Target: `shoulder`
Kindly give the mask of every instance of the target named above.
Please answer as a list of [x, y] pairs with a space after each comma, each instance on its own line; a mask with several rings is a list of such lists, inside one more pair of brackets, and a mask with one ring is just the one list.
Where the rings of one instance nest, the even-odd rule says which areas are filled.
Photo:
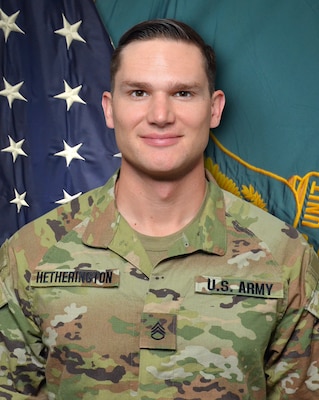
[[94, 205], [99, 208], [106, 207], [107, 203], [114, 198], [114, 184], [117, 177], [117, 172], [102, 186], [91, 190], [83, 194], [70, 202], [60, 206], [54, 209], [24, 226], [11, 237], [8, 241], [10, 245], [15, 247], [21, 244], [25, 249], [29, 243], [32, 245], [37, 244], [41, 247], [48, 248], [60, 240], [76, 226], [91, 216], [92, 210]]
[[306, 276], [313, 263], [319, 277], [319, 267], [316, 254], [313, 249], [301, 234], [292, 226], [251, 203], [236, 196], [229, 192], [223, 190], [224, 201], [225, 205], [226, 222], [228, 229], [240, 233], [245, 233], [247, 238], [248, 242], [253, 241], [271, 255], [273, 264], [279, 266], [282, 270], [284, 279], [288, 282], [295, 278], [299, 275]]
[[289, 248], [295, 253], [298, 251], [303, 252], [306, 248], [310, 248], [309, 244], [304, 238], [294, 227], [247, 201], [226, 190], [221, 189], [212, 177], [208, 175], [209, 180], [213, 189], [211, 192], [215, 201], [222, 199], [222, 211], [226, 217], [227, 222], [232, 228], [244, 230], [249, 234], [253, 234], [259, 242], [263, 242], [263, 245], [269, 249], [280, 265], [283, 261], [282, 257]]
[[[300, 295], [304, 295], [308, 302], [314, 302], [313, 298], [319, 295], [318, 291], [319, 283], [319, 262], [317, 254], [302, 235], [294, 228], [285, 222], [244, 200], [239, 198], [228, 192], [223, 191], [226, 210], [226, 214], [229, 216], [231, 223], [238, 224], [239, 229], [248, 229], [267, 250], [271, 253], [275, 263], [282, 267], [284, 277], [289, 284], [290, 288], [294, 288]], [[315, 315], [319, 316], [319, 307], [318, 305], [312, 309]]]
[[253, 232], [254, 234], [268, 246], [271, 252], [280, 257], [284, 248], [291, 246], [295, 248], [296, 245], [298, 249], [303, 249], [310, 247], [308, 243], [300, 233], [295, 228], [271, 214], [244, 200], [239, 198], [231, 193], [223, 190], [226, 213], [229, 215], [241, 225]]
[[15, 264], [24, 265], [25, 269], [32, 269], [39, 263], [46, 252], [55, 245], [84, 221], [91, 217], [93, 207], [101, 208], [106, 207], [107, 203], [114, 198], [114, 184], [119, 173], [115, 173], [108, 181], [105, 185], [94, 189], [83, 194], [69, 203], [60, 206], [24, 226], [5, 242], [0, 250], [0, 269], [10, 265], [13, 269]]
[[83, 194], [69, 203], [56, 208], [24, 226], [19, 230], [9, 239], [3, 244], [0, 250], [0, 269], [9, 264], [21, 263], [29, 267], [36, 265], [47, 251], [59, 241], [76, 226], [89, 216], [92, 205], [99, 192], [99, 187]]

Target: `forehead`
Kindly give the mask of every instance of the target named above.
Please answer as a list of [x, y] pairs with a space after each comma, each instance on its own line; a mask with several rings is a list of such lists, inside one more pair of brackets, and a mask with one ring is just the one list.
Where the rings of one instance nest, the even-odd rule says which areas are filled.
[[169, 39], [153, 39], [149, 40], [141, 40], [132, 42], [125, 47], [121, 53], [120, 63], [117, 75], [121, 76], [138, 74], [141, 78], [148, 74], [154, 74], [160, 76], [167, 74], [181, 76], [200, 76], [205, 77], [205, 65], [204, 58], [200, 50], [195, 44]]

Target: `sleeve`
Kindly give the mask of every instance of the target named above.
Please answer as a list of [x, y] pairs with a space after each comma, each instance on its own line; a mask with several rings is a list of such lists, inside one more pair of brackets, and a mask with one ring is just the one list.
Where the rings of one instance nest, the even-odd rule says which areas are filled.
[[[313, 400], [319, 400], [319, 282], [319, 268], [318, 257], [309, 246], [302, 246], [305, 250], [302, 256], [296, 257], [288, 255], [290, 267], [287, 289], [287, 303], [282, 317], [279, 322], [271, 340], [267, 353], [266, 362], [266, 372], [268, 387], [267, 400], [298, 400], [302, 399]], [[302, 268], [297, 268], [298, 264]]]
[[[18, 271], [16, 267], [16, 256], [6, 241], [0, 250], [0, 398], [9, 400], [38, 399], [46, 398], [40, 394], [45, 382], [45, 348], [42, 342], [40, 333], [31, 310], [31, 302], [28, 296], [28, 285], [27, 278], [28, 274], [24, 271]], [[17, 278], [19, 272], [19, 280]]]

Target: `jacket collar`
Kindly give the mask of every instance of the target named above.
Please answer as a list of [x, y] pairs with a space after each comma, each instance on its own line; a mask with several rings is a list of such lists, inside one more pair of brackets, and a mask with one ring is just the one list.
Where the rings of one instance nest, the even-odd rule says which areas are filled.
[[[139, 238], [118, 211], [116, 207], [115, 198], [115, 184], [118, 176], [117, 172], [106, 184], [97, 191], [95, 200], [92, 209], [90, 220], [83, 235], [82, 239], [85, 244], [92, 247], [103, 248], [109, 248], [123, 257], [136, 266], [137, 260], [145, 257], [145, 252]], [[210, 174], [207, 172], [208, 186], [206, 198], [200, 212], [191, 223], [184, 228], [179, 242], [175, 244], [169, 252], [169, 257], [174, 256], [192, 253], [198, 251], [219, 255], [224, 255], [226, 251], [226, 244], [227, 242], [225, 220], [225, 209], [223, 193], [214, 181]]]

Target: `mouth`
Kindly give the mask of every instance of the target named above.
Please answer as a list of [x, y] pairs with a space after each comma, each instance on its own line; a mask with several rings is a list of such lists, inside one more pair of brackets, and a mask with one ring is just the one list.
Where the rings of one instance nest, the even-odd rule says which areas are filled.
[[149, 134], [151, 135], [141, 136], [141, 138], [145, 144], [156, 147], [164, 147], [171, 146], [177, 144], [180, 140], [182, 136], [178, 135], [170, 134], [160, 134], [162, 135], [156, 134]]

